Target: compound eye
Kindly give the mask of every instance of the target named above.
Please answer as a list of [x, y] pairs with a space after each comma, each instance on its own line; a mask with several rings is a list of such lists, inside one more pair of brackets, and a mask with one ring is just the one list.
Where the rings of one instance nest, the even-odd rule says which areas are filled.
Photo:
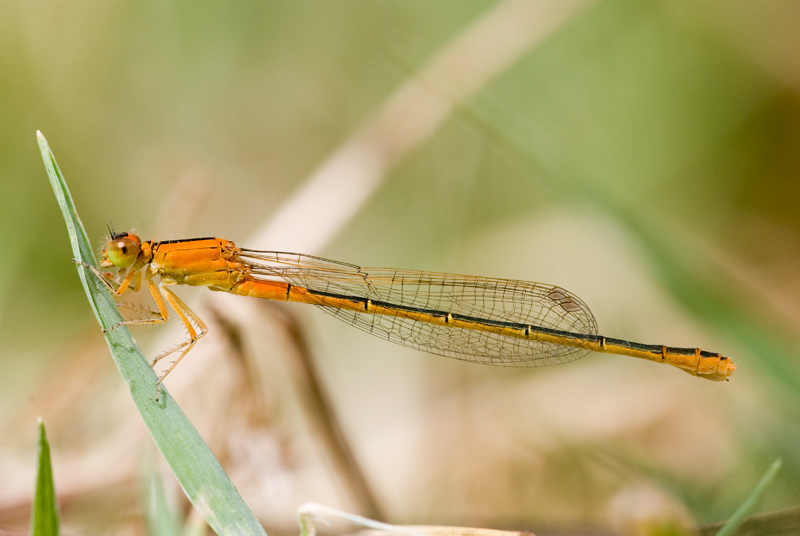
[[125, 236], [112, 239], [109, 243], [106, 249], [106, 254], [109, 261], [115, 266], [119, 268], [127, 268], [134, 264], [139, 255], [140, 249], [139, 243], [129, 237]]

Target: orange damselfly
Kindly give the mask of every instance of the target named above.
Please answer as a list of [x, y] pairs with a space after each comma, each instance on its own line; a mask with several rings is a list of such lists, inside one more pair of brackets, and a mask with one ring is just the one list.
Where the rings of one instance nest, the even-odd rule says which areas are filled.
[[189, 338], [180, 345], [156, 357], [152, 364], [177, 351], [179, 356], [158, 379], [158, 386], [207, 331], [205, 323], [168, 287], [178, 284], [205, 287], [244, 296], [313, 304], [349, 324], [381, 338], [419, 350], [477, 363], [504, 366], [545, 366], [577, 360], [591, 351], [625, 355], [669, 364], [703, 379], [726, 380], [737, 368], [728, 357], [694, 348], [677, 348], [660, 345], [648, 345], [598, 335], [595, 318], [583, 300], [559, 286], [523, 281], [387, 268], [367, 268], [310, 255], [239, 248], [231, 241], [214, 237], [165, 241], [142, 241], [134, 232], [114, 233], [102, 253], [100, 267], [117, 272], [94, 272], [116, 296], [141, 287], [143, 279], [159, 310], [153, 318], [123, 321], [115, 325], [160, 323], [169, 319], [168, 303], [188, 330]]

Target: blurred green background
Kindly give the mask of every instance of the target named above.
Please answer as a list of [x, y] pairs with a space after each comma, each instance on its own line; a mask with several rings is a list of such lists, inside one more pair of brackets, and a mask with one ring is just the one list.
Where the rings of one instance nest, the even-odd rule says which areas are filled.
[[[320, 253], [347, 262], [535, 280], [566, 286], [590, 304], [605, 336], [723, 352], [740, 366], [730, 383], [712, 385], [665, 367], [621, 357], [591, 355], [580, 362], [550, 369], [490, 369], [396, 348], [299, 306], [282, 308], [298, 318], [360, 462], [390, 521], [636, 534], [641, 526], [726, 519], [774, 458], [784, 457], [784, 470], [760, 507], [765, 511], [795, 506], [800, 498], [800, 275], [800, 112], [798, 3], [605, 1], [576, 6], [565, 20], [460, 103], [433, 135], [389, 170], [378, 190]], [[442, 2], [240, 2], [235, 4], [175, 2], [0, 2], [0, 107], [2, 111], [0, 235], [6, 253], [0, 257], [0, 388], [2, 439], [0, 446], [0, 528], [25, 526], [33, 476], [35, 417], [41, 414], [48, 428], [66, 525], [87, 533], [141, 533], [143, 503], [136, 493], [146, 434], [118, 427], [135, 421], [76, 276], [63, 223], [47, 183], [34, 134], [43, 131], [68, 182], [87, 230], [101, 248], [108, 224], [159, 239], [218, 235], [255, 249], [298, 250], [299, 243], [246, 243], [312, 173], [442, 50], [509, 4], [458, 0]], [[170, 379], [207, 435], [268, 531], [291, 530], [293, 508], [310, 499], [358, 511], [310, 436], [290, 386], [266, 395], [272, 416], [257, 430], [265, 444], [228, 426], [232, 409], [214, 371], [228, 367], [222, 354], [205, 373], [193, 376], [188, 362]], [[306, 234], [330, 225], [311, 209], [294, 225]], [[474, 55], [490, 54], [511, 32], [487, 34]], [[138, 330], [148, 356], [169, 342]], [[552, 3], [532, 9], [531, 28], [553, 16]], [[180, 289], [181, 296], [202, 311], [205, 291]], [[341, 191], [320, 192], [334, 206], [343, 201]]]

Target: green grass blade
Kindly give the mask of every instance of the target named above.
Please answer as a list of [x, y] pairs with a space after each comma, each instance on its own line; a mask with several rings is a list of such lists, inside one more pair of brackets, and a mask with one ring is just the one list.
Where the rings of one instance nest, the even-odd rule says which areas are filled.
[[49, 446], [44, 425], [40, 418], [39, 424], [36, 486], [32, 510], [30, 535], [35, 536], [54, 536], [59, 534], [59, 514], [53, 479]]
[[[162, 389], [160, 399], [156, 402], [156, 375], [134, 342], [128, 329], [123, 326], [104, 334], [116, 365], [128, 386], [135, 405], [151, 434], [156, 445], [168, 463], [188, 498], [215, 532], [220, 535], [266, 535], [263, 529], [247, 506], [213, 454], [166, 389]], [[75, 259], [94, 265], [95, 261], [88, 238], [79, 219], [65, 182], [43, 134], [37, 133], [40, 149], [49, 178], [67, 225]], [[105, 287], [81, 265], [76, 265], [88, 297], [100, 324], [106, 329], [122, 319], [115, 303]]]
[[770, 466], [764, 475], [750, 494], [734, 513], [725, 525], [718, 531], [716, 536], [732, 536], [740, 527], [747, 517], [752, 511], [761, 497], [777, 475], [782, 465], [782, 461], [779, 457]]
[[145, 506], [145, 517], [148, 530], [147, 534], [162, 536], [181, 536], [180, 525], [178, 513], [172, 508], [160, 473], [156, 472], [151, 463], [145, 463], [147, 467], [141, 476], [140, 480], [142, 491], [142, 499]]

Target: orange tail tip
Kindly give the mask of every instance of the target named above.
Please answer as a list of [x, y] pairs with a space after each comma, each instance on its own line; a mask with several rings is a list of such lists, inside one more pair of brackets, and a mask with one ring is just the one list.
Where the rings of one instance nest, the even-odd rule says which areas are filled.
[[708, 357], [700, 355], [699, 349], [696, 356], [696, 365], [693, 367], [678, 366], [683, 370], [698, 377], [715, 381], [727, 381], [738, 367], [727, 357], [718, 354]]

